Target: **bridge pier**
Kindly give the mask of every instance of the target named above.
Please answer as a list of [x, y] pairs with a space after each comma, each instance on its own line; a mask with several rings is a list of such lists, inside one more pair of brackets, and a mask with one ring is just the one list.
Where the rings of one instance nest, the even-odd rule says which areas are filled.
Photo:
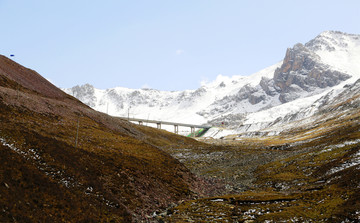
[[161, 129], [161, 123], [157, 123], [157, 129]]
[[174, 133], [177, 134], [178, 134], [178, 125], [174, 125]]
[[191, 136], [192, 134], [194, 138], [195, 136], [195, 127], [190, 127], [191, 129]]

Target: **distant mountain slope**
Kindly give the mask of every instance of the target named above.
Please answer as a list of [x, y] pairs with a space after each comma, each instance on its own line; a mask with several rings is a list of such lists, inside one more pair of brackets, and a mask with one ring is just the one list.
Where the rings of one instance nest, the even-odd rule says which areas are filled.
[[[203, 123], [209, 122], [214, 125], [225, 122], [227, 127], [234, 129], [234, 132], [242, 132], [246, 129], [259, 130], [279, 119], [285, 121], [283, 117], [295, 113], [312, 105], [317, 100], [331, 91], [338, 93], [342, 91], [343, 86], [353, 83], [360, 78], [360, 35], [356, 35], [330, 31], [326, 31], [304, 45], [299, 43], [286, 51], [283, 61], [250, 76], [241, 76], [225, 77], [220, 75], [214, 82], [208, 83], [196, 90], [173, 92], [158, 91], [151, 89], [141, 89], [135, 90], [117, 87], [113, 89], [99, 90], [90, 85], [77, 86], [70, 89], [64, 89], [64, 91], [74, 96], [95, 109], [117, 116], [131, 116], [135, 117], [186, 122]], [[304, 113], [297, 116], [302, 118], [315, 112], [313, 109], [312, 113]]]
[[127, 117], [128, 115], [138, 118], [151, 119], [181, 122], [188, 122], [196, 124], [206, 123], [210, 118], [220, 115], [222, 111], [210, 115], [206, 114], [206, 109], [211, 107], [212, 103], [237, 93], [238, 89], [248, 84], [253, 84], [260, 81], [263, 75], [268, 77], [272, 75], [277, 65], [275, 65], [251, 76], [235, 76], [231, 78], [219, 75], [215, 81], [204, 85], [196, 90], [174, 91], [161, 91], [153, 89], [129, 89], [121, 87], [103, 90], [97, 89], [93, 86], [89, 84], [78, 86], [68, 89], [62, 89], [67, 93], [77, 98], [94, 109], [107, 113], [111, 115]]
[[200, 145], [199, 142], [162, 131], [138, 126], [93, 110], [54, 86], [35, 72], [1, 56], [0, 61], [0, 216], [0, 222], [137, 222], [147, 219], [155, 210], [163, 209], [180, 200], [191, 198], [202, 193], [200, 188], [210, 188], [212, 187], [196, 177], [182, 164], [158, 148], [175, 144]]

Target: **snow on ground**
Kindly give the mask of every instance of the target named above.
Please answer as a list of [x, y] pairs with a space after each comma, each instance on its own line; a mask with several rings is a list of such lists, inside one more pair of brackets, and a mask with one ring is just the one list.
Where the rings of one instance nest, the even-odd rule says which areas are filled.
[[331, 91], [330, 87], [329, 90], [326, 91], [320, 94], [315, 95], [308, 97], [301, 98], [293, 101], [276, 106], [269, 109], [257, 112], [252, 113], [248, 115], [246, 120], [245, 120], [244, 124], [262, 123], [272, 122], [276, 120], [277, 118], [286, 116], [286, 115], [299, 112], [299, 110], [306, 108], [310, 108], [313, 103], [317, 100]]
[[[358, 140], [348, 141], [344, 142], [339, 144], [333, 145], [328, 146], [326, 149], [321, 151], [321, 153], [324, 152], [332, 151], [333, 149], [340, 148], [350, 145], [352, 145], [360, 143], [360, 139], [356, 139]], [[360, 156], [360, 150], [357, 154]]]
[[233, 130], [216, 127], [213, 127], [206, 132], [203, 137], [207, 137], [217, 139], [230, 135], [233, 135], [237, 133], [236, 130]]
[[[344, 163], [337, 167], [333, 168], [330, 170], [329, 170], [327, 174], [330, 175], [348, 168], [358, 165], [360, 165], [360, 150], [356, 152], [358, 153], [353, 154], [351, 159], [350, 160], [346, 160]], [[356, 144], [360, 142], [360, 140], [356, 140], [351, 142], [346, 142], [342, 144], [337, 145], [335, 146], [341, 147], [345, 147], [343, 146], [349, 145]]]
[[44, 162], [40, 154], [37, 150], [37, 149], [32, 148], [27, 150], [21, 149], [15, 146], [14, 144], [10, 143], [5, 139], [0, 137], [0, 143], [5, 146], [12, 150], [23, 157], [24, 159], [33, 161], [36, 165], [39, 170], [42, 171], [48, 176], [69, 188], [69, 187], [73, 187], [77, 185], [80, 185], [80, 183], [76, 182], [72, 176], [66, 176], [65, 172], [62, 170], [58, 170]]
[[17, 148], [16, 146], [12, 144], [7, 142], [4, 138], [0, 138], [0, 141], [2, 145], [7, 147], [19, 154], [24, 155], [25, 153]]

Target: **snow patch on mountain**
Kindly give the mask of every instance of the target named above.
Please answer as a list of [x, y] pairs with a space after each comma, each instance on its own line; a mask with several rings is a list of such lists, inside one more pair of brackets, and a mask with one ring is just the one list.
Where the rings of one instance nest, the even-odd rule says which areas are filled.
[[359, 76], [360, 74], [360, 35], [348, 34], [340, 32], [334, 31], [325, 31], [318, 36], [304, 45], [321, 57], [319, 58], [325, 63], [329, 65], [335, 70], [347, 73], [351, 75]]

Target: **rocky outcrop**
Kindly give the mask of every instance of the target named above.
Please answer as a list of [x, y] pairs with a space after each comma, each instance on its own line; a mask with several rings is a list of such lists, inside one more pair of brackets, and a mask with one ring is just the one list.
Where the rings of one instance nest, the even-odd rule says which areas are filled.
[[258, 85], [253, 86], [249, 84], [240, 88], [237, 93], [231, 96], [227, 96], [213, 103], [214, 110], [209, 113], [225, 112], [229, 112], [241, 106], [245, 109], [239, 111], [248, 112], [246, 106], [256, 105], [257, 111], [274, 106], [274, 102], [278, 101], [278, 104], [285, 103], [295, 100], [302, 97], [306, 97], [323, 91], [328, 87], [332, 87], [351, 77], [350, 75], [331, 69], [329, 65], [322, 63], [319, 56], [313, 51], [309, 49], [304, 45], [299, 43], [292, 48], [287, 49], [282, 65], [276, 69], [272, 78], [263, 77]]
[[[279, 98], [282, 103], [285, 103], [297, 99], [300, 91], [310, 92], [320, 88], [332, 87], [349, 78], [350, 78], [350, 75], [336, 71], [330, 69], [328, 65], [322, 64], [318, 55], [311, 51], [302, 44], [298, 44], [287, 50], [282, 66], [275, 71], [273, 81], [274, 79], [274, 87], [280, 94]], [[263, 83], [263, 87], [267, 85]]]

